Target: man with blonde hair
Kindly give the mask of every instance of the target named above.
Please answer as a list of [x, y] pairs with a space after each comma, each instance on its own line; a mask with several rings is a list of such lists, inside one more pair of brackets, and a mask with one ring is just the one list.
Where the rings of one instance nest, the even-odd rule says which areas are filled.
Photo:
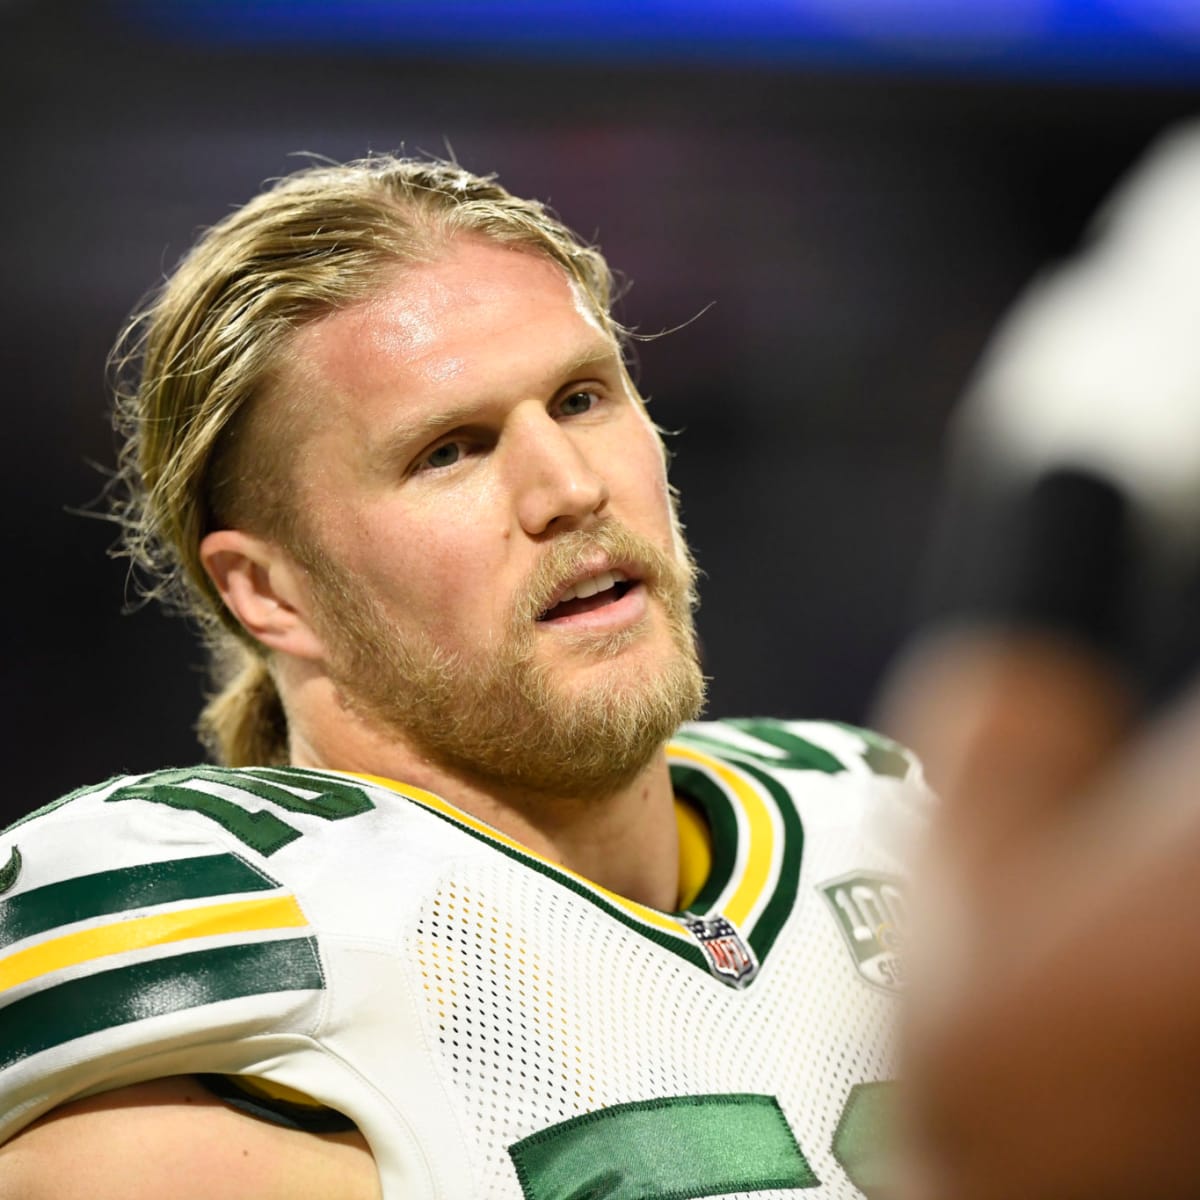
[[126, 547], [156, 594], [185, 608], [204, 630], [220, 684], [200, 723], [213, 764], [108, 780], [34, 812], [0, 837], [0, 1142], [0, 1193], [27, 1197], [400, 1197], [701, 1196], [743, 1192], [843, 1197], [874, 1186], [903, 909], [885, 829], [922, 794], [918, 767], [897, 746], [859, 730], [813, 722], [693, 722], [704, 699], [691, 622], [694, 570], [674, 512], [662, 444], [626, 371], [606, 262], [540, 206], [453, 165], [381, 157], [286, 177], [206, 233], [126, 334], [116, 357]]

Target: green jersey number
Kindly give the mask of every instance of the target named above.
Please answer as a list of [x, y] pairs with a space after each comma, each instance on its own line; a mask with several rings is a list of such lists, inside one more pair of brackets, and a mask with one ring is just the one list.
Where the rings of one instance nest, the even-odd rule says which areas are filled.
[[[512, 1145], [509, 1151], [526, 1200], [682, 1200], [730, 1193], [814, 1188], [822, 1183], [799, 1146], [779, 1104], [772, 1096], [752, 1094], [683, 1095], [612, 1106], [559, 1123]], [[851, 1089], [832, 1140], [831, 1153], [857, 1188], [868, 1197], [880, 1195], [885, 1178], [881, 1149], [885, 1144], [889, 1083], [862, 1083]]]
[[[142, 781], [122, 787], [107, 798], [109, 802], [139, 799], [201, 814], [217, 823], [250, 848], [267, 857], [301, 836], [301, 831], [270, 810], [248, 808], [244, 800], [266, 801], [287, 811], [334, 821], [364, 813], [376, 807], [360, 786], [320, 773], [295, 769], [254, 768], [231, 771], [218, 768], [196, 767], [158, 773]], [[217, 787], [240, 798], [235, 800], [213, 789]]]

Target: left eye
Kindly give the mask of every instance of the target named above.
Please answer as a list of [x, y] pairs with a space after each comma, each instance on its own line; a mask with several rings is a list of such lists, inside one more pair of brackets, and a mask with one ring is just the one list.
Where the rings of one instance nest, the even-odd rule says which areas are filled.
[[421, 469], [435, 470], [454, 465], [461, 457], [461, 448], [459, 444], [454, 442], [448, 442], [438, 447], [428, 454], [421, 465]]
[[597, 400], [595, 393], [588, 391], [579, 391], [566, 396], [559, 402], [558, 409], [565, 416], [580, 415], [589, 411], [596, 404]]

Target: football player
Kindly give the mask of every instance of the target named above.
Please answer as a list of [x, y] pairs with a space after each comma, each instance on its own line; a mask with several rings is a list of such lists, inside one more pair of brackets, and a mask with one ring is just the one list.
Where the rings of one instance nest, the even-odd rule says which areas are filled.
[[879, 1187], [904, 904], [896, 879], [895, 836], [924, 794], [915, 760], [884, 738], [827, 723], [696, 722], [704, 690], [692, 632], [693, 569], [672, 504], [662, 445], [625, 368], [605, 261], [543, 209], [455, 166], [381, 157], [289, 176], [207, 232], [127, 333], [117, 357], [127, 548], [164, 598], [183, 604], [204, 629], [221, 681], [201, 721], [214, 764], [108, 780], [50, 804], [0, 837], [0, 1187], [25, 1199], [373, 1197], [389, 1200], [755, 1194], [852, 1197]]

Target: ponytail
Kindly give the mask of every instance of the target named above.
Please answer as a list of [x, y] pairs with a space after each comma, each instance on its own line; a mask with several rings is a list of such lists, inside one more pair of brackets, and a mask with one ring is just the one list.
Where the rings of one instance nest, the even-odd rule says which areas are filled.
[[219, 663], [218, 690], [210, 697], [202, 711], [197, 728], [200, 740], [211, 757], [225, 767], [286, 765], [288, 761], [288, 736], [286, 715], [274, 680], [263, 656], [238, 639], [225, 634], [213, 658]]

